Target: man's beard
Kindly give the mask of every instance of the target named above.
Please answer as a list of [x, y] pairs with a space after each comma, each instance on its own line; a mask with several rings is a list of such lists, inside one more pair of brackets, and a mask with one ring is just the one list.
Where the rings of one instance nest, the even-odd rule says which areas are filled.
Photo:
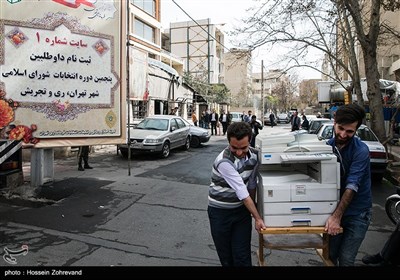
[[343, 138], [339, 138], [339, 137], [336, 133], [335, 131], [335, 142], [336, 144], [343, 145], [343, 146], [347, 144], [354, 136], [353, 137], [349, 137], [344, 139]]

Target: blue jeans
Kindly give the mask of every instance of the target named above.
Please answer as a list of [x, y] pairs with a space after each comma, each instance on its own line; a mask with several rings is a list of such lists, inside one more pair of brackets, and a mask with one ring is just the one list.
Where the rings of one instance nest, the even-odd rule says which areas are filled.
[[356, 216], [345, 216], [342, 218], [341, 225], [343, 229], [343, 233], [335, 236], [330, 236], [329, 245], [329, 254], [330, 258], [335, 265], [344, 266], [354, 266], [355, 259], [362, 242], [364, 239], [370, 223], [371, 219], [371, 209], [363, 212]]
[[211, 233], [220, 261], [222, 266], [252, 266], [251, 253], [251, 243], [252, 221], [250, 213], [245, 206], [233, 209], [223, 209], [212, 207], [208, 207], [208, 214], [210, 223]]

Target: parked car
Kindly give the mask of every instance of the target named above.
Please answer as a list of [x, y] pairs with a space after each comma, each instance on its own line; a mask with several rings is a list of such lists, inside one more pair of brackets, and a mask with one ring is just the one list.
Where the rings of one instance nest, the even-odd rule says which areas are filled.
[[[269, 116], [270, 114], [268, 113], [264, 115], [263, 120], [263, 124], [267, 126], [270, 126], [271, 124], [271, 122]], [[275, 116], [274, 122], [274, 126], [278, 125], [277, 124], [277, 119]]]
[[242, 117], [243, 113], [241, 112], [229, 112], [231, 115], [231, 122], [238, 122], [242, 121]]
[[290, 122], [290, 119], [288, 114], [286, 113], [279, 113], [277, 116], [277, 122], [280, 123], [286, 123], [286, 124]]
[[[167, 158], [170, 154], [170, 150], [181, 147], [185, 150], [190, 149], [190, 125], [182, 118], [178, 116], [168, 115], [154, 115], [156, 116], [147, 117], [143, 120], [135, 127], [130, 129], [130, 147], [132, 152], [146, 152], [160, 154], [162, 158]], [[123, 157], [128, 157], [128, 144], [117, 145]]]
[[195, 126], [187, 121], [188, 120], [182, 119], [190, 126], [190, 130], [189, 132], [191, 136], [190, 146], [196, 148], [200, 146], [202, 142], [203, 143], [204, 143], [208, 142], [211, 136], [210, 131], [206, 129], [199, 127]]
[[312, 134], [316, 134], [321, 125], [325, 123], [333, 123], [333, 120], [332, 120], [325, 118], [316, 118], [309, 121], [309, 126], [308, 133]]
[[[230, 113], [232, 116], [231, 122], [238, 122], [242, 121], [242, 117], [243, 113], [241, 112], [230, 112]], [[261, 120], [257, 119], [256, 120], [263, 128], [263, 122]]]
[[[356, 132], [356, 137], [358, 137], [368, 146], [370, 154], [371, 174], [373, 180], [378, 181], [382, 180], [382, 179], [387, 167], [388, 161], [386, 150], [372, 130], [366, 125], [361, 125]], [[318, 139], [328, 139], [332, 138], [333, 134], [333, 123], [324, 123], [317, 132]]]

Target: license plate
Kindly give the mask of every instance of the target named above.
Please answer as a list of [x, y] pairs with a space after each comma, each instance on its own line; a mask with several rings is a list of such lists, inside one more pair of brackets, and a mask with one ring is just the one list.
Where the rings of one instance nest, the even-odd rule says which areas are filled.
[[136, 144], [131, 144], [131, 148], [142, 148], [143, 146], [143, 144], [141, 143], [134, 143]]

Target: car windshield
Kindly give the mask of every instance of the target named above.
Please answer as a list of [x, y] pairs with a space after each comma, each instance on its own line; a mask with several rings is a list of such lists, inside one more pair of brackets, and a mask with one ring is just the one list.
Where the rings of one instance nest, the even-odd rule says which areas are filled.
[[372, 132], [368, 127], [364, 126], [357, 129], [357, 135], [361, 140], [366, 141], [379, 141], [378, 139]]
[[331, 120], [327, 119], [314, 119], [310, 121], [309, 132], [312, 133], [317, 133], [317, 132], [321, 127], [323, 123], [332, 122]]
[[[375, 135], [367, 126], [361, 126], [361, 127], [357, 129], [356, 136], [360, 138], [363, 141], [375, 141], [379, 142], [378, 138]], [[329, 139], [332, 138], [333, 134], [333, 123], [332, 125], [330, 124], [331, 125], [326, 125], [322, 132], [321, 133], [321, 138], [325, 139]], [[323, 128], [322, 126], [321, 129]]]
[[146, 119], [145, 119], [136, 126], [137, 129], [156, 130], [165, 131], [169, 130], [168, 129], [168, 120], [166, 119], [154, 119], [148, 118]]

